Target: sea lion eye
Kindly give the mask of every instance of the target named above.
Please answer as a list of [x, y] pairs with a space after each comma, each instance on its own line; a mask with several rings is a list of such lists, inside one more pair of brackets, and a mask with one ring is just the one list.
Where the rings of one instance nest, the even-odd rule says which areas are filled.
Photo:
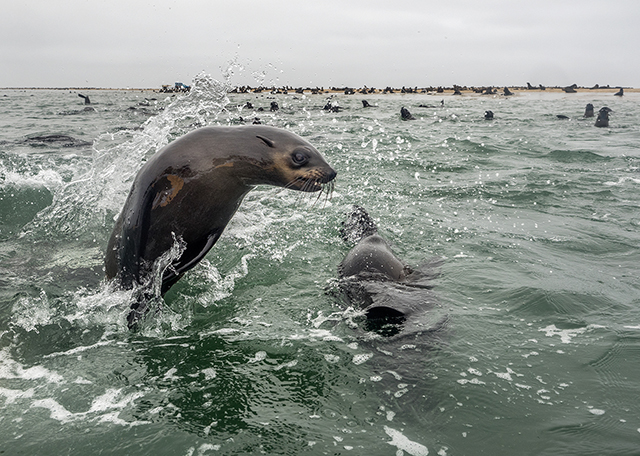
[[301, 166], [307, 163], [309, 159], [307, 155], [305, 153], [298, 151], [292, 153], [291, 157], [294, 164], [298, 166]]

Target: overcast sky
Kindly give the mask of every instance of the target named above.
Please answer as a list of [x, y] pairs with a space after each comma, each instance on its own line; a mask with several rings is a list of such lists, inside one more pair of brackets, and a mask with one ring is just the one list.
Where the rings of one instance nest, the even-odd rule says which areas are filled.
[[223, 71], [233, 59], [239, 64], [231, 81], [235, 85], [264, 85], [381, 87], [459, 85], [525, 85], [527, 81], [535, 85], [603, 85], [640, 87], [640, 0], [401, 0], [389, 1], [367, 0], [270, 1], [228, 0], [9, 0], [4, 2], [0, 19], [0, 87], [158, 87], [178, 81], [189, 83], [195, 75], [203, 71], [220, 80]]

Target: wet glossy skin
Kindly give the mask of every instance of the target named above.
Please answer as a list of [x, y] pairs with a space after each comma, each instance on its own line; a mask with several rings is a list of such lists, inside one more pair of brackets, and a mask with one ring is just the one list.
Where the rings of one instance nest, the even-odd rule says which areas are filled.
[[161, 294], [165, 292], [188, 270], [197, 264], [215, 243], [247, 194], [255, 185], [264, 184], [311, 192], [321, 190], [322, 186], [335, 178], [336, 173], [313, 146], [298, 136], [287, 131], [267, 126], [245, 126], [241, 127], [206, 127], [187, 134], [162, 149], [145, 164], [138, 174], [111, 236], [106, 253], [105, 266], [107, 279], [116, 279], [121, 288], [131, 288], [136, 284], [143, 284], [148, 277], [154, 262], [174, 244], [176, 237], [186, 242], [186, 249], [163, 275]]

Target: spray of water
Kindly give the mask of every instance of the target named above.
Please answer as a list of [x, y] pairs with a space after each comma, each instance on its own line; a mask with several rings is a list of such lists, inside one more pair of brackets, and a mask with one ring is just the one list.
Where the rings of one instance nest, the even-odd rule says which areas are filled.
[[94, 141], [92, 160], [88, 170], [79, 172], [70, 182], [55, 188], [52, 204], [39, 213], [23, 230], [23, 236], [30, 235], [37, 239], [43, 236], [76, 237], [89, 231], [104, 231], [112, 226], [114, 218], [121, 209], [135, 175], [149, 157], [172, 140], [192, 130], [215, 122], [225, 110], [228, 103], [227, 93], [230, 87], [229, 81], [220, 82], [203, 72], [193, 79], [191, 92], [178, 97], [159, 114], [148, 119], [137, 132], [104, 133]]

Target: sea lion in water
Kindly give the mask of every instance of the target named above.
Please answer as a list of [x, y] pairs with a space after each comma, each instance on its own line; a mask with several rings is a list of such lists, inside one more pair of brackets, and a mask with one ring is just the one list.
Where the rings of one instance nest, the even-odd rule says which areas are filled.
[[616, 96], [622, 96], [624, 95], [624, 91], [623, 88], [619, 88], [621, 89], [613, 95]]
[[599, 110], [597, 118], [595, 124], [596, 127], [608, 127], [609, 125], [609, 112], [611, 112], [611, 109], [607, 107], [604, 107]]
[[349, 304], [363, 309], [366, 317], [364, 328], [387, 337], [399, 337], [427, 330], [432, 330], [442, 323], [442, 316], [437, 311], [427, 317], [426, 312], [435, 309], [437, 303], [429, 282], [437, 275], [433, 271], [435, 263], [414, 270], [408, 266], [395, 255], [386, 240], [378, 234], [375, 222], [362, 207], [354, 205], [340, 231], [343, 240], [348, 243], [357, 243], [338, 266], [338, 275], [340, 279], [339, 290]]
[[415, 118], [411, 114], [409, 110], [404, 107], [402, 107], [401, 110], [401, 119], [404, 120], [415, 120]]
[[[105, 261], [106, 276], [123, 288], [142, 290], [131, 306], [128, 322], [131, 327], [148, 311], [147, 302], [164, 293], [203, 258], [216, 242], [246, 195], [255, 185], [266, 184], [307, 192], [322, 191], [327, 183], [330, 193], [336, 173], [315, 148], [302, 138], [288, 131], [272, 127], [251, 125], [236, 127], [207, 127], [196, 130], [172, 142], [150, 158], [137, 174], [123, 209], [117, 220], [108, 244]], [[183, 251], [163, 266], [158, 260], [169, 252], [177, 242], [182, 244]], [[162, 281], [159, 287], [153, 281], [154, 268], [159, 268]]]
[[486, 110], [488, 111], [485, 111], [484, 119], [487, 120], [492, 120], [494, 117], [494, 113], [490, 110]]
[[585, 108], [584, 118], [594, 117], [594, 107], [592, 103], [588, 103]]

